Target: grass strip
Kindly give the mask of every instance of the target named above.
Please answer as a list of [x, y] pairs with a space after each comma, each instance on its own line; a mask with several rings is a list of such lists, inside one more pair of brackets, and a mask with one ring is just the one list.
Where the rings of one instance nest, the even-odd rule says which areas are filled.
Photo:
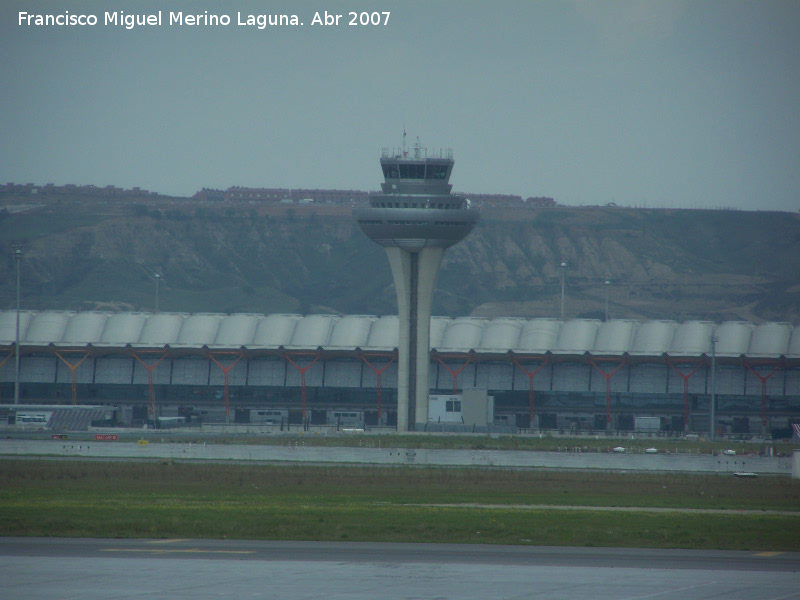
[[240, 506], [236, 505], [150, 506], [144, 502], [117, 506], [63, 506], [49, 505], [4, 507], [0, 535], [120, 538], [209, 538], [295, 540], [510, 544], [750, 550], [793, 551], [800, 549], [796, 533], [800, 528], [800, 517], [773, 515], [703, 515], [680, 513], [656, 514], [631, 511], [612, 513], [588, 510], [539, 510], [417, 507], [401, 506]]
[[[762, 478], [746, 481], [718, 476], [569, 473], [479, 469], [335, 467], [13, 460], [0, 462], [0, 536], [31, 536], [264, 539], [293, 540], [429, 542], [763, 550], [800, 550], [800, 484], [787, 478]], [[738, 513], [702, 514], [679, 512], [650, 513], [636, 507], [781, 509], [798, 511], [796, 515]], [[540, 504], [630, 507], [623, 511], [529, 508]], [[475, 507], [466, 503], [508, 506]], [[428, 506], [452, 502], [457, 506]]]

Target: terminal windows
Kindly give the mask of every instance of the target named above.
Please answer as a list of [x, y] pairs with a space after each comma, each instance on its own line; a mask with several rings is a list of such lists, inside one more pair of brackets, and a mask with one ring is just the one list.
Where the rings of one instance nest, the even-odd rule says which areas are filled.
[[461, 400], [447, 400], [446, 403], [446, 412], [454, 412], [461, 413]]

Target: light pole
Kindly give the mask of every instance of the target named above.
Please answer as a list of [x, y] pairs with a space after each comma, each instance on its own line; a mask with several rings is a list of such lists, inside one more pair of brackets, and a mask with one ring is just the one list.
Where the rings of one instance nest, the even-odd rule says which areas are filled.
[[712, 352], [711, 381], [710, 415], [710, 437], [711, 441], [715, 441], [715, 396], [716, 384], [715, 380], [716, 364], [716, 348], [717, 338], [715, 334], [712, 334], [711, 338]]
[[155, 312], [158, 313], [159, 311], [159, 285], [161, 274], [159, 273], [154, 273], [155, 283]]
[[17, 276], [16, 303], [16, 323], [15, 346], [15, 375], [14, 398], [14, 403], [19, 405], [20, 387], [20, 310], [21, 264], [22, 252], [21, 248], [15, 248], [15, 257]]
[[609, 287], [611, 283], [609, 279], [606, 279], [604, 284], [605, 290], [605, 322], [608, 322], [609, 318]]
[[565, 289], [565, 274], [567, 266], [566, 259], [562, 259], [562, 261], [560, 265], [562, 273], [561, 274], [561, 296], [560, 313], [560, 317], [563, 321], [564, 315]]

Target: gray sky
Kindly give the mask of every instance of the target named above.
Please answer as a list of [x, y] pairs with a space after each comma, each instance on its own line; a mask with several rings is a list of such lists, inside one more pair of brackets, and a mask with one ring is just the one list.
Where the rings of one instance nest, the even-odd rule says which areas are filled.
[[[615, 203], [627, 206], [799, 210], [800, 204], [800, 1], [676, 0], [627, 0], [464, 2], [459, 0], [342, 2], [180, 1], [4, 1], [0, 13], [0, 182], [137, 186], [166, 194], [191, 195], [202, 187], [261, 187], [377, 189], [381, 178], [378, 159], [382, 147], [401, 146], [403, 126], [431, 150], [450, 146], [457, 160], [452, 180], [457, 191], [553, 197], [568, 205]], [[17, 13], [97, 14], [96, 27], [19, 27]], [[139, 14], [162, 11], [162, 25], [131, 29], [103, 24], [105, 10]], [[237, 14], [296, 14], [305, 25], [261, 29], [237, 25]], [[230, 26], [169, 26], [169, 11], [206, 12], [231, 16]], [[350, 27], [348, 11], [390, 11], [388, 26]], [[310, 25], [316, 10], [344, 15], [336, 28]]]

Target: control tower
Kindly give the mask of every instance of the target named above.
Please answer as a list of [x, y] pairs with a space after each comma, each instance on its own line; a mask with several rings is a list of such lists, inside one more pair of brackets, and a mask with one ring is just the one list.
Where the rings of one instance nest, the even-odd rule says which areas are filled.
[[405, 131], [402, 151], [392, 152], [385, 148], [380, 161], [384, 177], [381, 193], [369, 194], [369, 206], [354, 209], [353, 214], [361, 230], [371, 239], [385, 248], [390, 264], [397, 293], [400, 330], [398, 364], [398, 431], [415, 431], [418, 424], [424, 425], [428, 419], [430, 340], [430, 317], [435, 283], [445, 250], [467, 236], [479, 219], [479, 210], [471, 205], [468, 199], [452, 194], [449, 180], [454, 164], [451, 150], [442, 151], [432, 158], [418, 142], [408, 151], [405, 147]]

